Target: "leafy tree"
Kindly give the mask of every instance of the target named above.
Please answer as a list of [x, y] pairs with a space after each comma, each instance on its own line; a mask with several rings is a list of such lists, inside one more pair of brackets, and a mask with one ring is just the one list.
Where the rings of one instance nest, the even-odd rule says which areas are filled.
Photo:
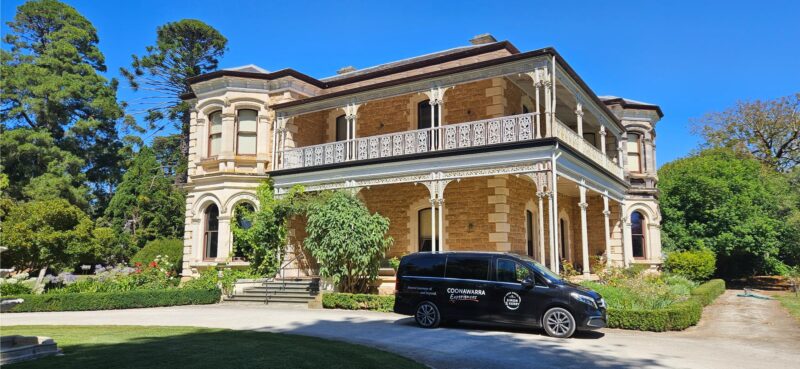
[[150, 148], [144, 147], [137, 153], [132, 165], [125, 174], [106, 210], [105, 216], [116, 230], [130, 233], [134, 246], [141, 247], [148, 241], [160, 238], [178, 238], [182, 236], [183, 230], [185, 200], [183, 192], [172, 184], [171, 179], [167, 176]]
[[659, 170], [660, 205], [663, 217], [662, 230], [664, 249], [670, 251], [711, 249], [717, 254], [717, 273], [725, 277], [732, 277], [765, 273], [769, 274], [780, 273], [785, 268], [783, 256], [800, 248], [800, 224], [797, 220], [796, 193], [791, 190], [785, 176], [763, 166], [760, 162], [748, 155], [738, 154], [728, 149], [708, 149], [696, 155], [666, 164]]
[[[236, 250], [245, 256], [249, 263], [252, 271], [263, 276], [273, 276], [277, 273], [285, 253], [285, 246], [287, 242], [287, 223], [289, 218], [301, 211], [302, 203], [300, 199], [302, 195], [302, 188], [294, 188], [289, 194], [277, 200], [273, 194], [273, 187], [271, 182], [263, 182], [257, 190], [259, 205], [258, 210], [251, 211], [242, 206], [236, 207], [235, 214], [236, 221], [232, 223], [232, 231]], [[240, 223], [243, 218], [251, 225], [248, 227], [241, 227]]]
[[80, 259], [94, 252], [92, 233], [93, 223], [83, 211], [62, 199], [55, 199], [22, 203], [12, 208], [4, 223], [3, 245], [9, 248], [3, 254], [2, 263], [3, 267], [15, 267], [20, 270], [28, 269], [35, 271], [45, 268], [73, 268]]
[[367, 292], [371, 284], [378, 276], [379, 264], [392, 242], [392, 238], [386, 236], [389, 226], [389, 220], [378, 214], [370, 214], [365, 205], [353, 195], [339, 191], [323, 197], [323, 201], [312, 201], [308, 207], [305, 246], [320, 265], [320, 276], [332, 278], [342, 292]]
[[167, 175], [173, 178], [181, 173], [185, 173], [187, 169], [186, 162], [183, 158], [181, 151], [182, 138], [180, 134], [173, 134], [175, 135], [159, 136], [154, 138], [151, 145], [155, 155]]
[[739, 102], [732, 108], [721, 112], [707, 114], [704, 118], [695, 124], [694, 130], [702, 134], [711, 147], [728, 147], [750, 153], [763, 162], [781, 171], [790, 171], [800, 163], [800, 93], [767, 101], [760, 100]]
[[189, 141], [190, 105], [181, 99], [181, 95], [191, 92], [190, 86], [186, 82], [188, 78], [200, 75], [217, 69], [218, 62], [226, 50], [227, 39], [212, 27], [199, 20], [185, 19], [177, 22], [171, 22], [157, 28], [156, 44], [146, 47], [146, 54], [140, 57], [133, 54], [131, 69], [121, 68], [120, 71], [134, 90], [146, 90], [152, 93], [145, 98], [146, 114], [145, 118], [152, 128], [162, 129], [158, 124], [165, 119], [177, 123], [181, 133], [181, 157], [180, 174], [177, 179], [181, 182], [185, 182], [186, 159], [188, 155]]
[[97, 72], [106, 72], [103, 55], [97, 47], [99, 40], [95, 29], [90, 22], [73, 8], [55, 0], [28, 1], [19, 7], [13, 20], [7, 23], [10, 30], [3, 39], [9, 48], [0, 52], [0, 120], [12, 127], [18, 126], [48, 131], [60, 148], [71, 152], [84, 161], [87, 179], [93, 186], [101, 209], [110, 191], [121, 176], [120, 153], [123, 145], [118, 138], [117, 122], [124, 114], [116, 99], [117, 81], [107, 80]]
[[0, 132], [0, 155], [3, 159], [2, 170], [9, 182], [8, 194], [11, 198], [25, 200], [63, 198], [84, 210], [88, 209], [89, 194], [88, 188], [83, 185], [86, 177], [82, 172], [84, 162], [73, 154], [58, 147], [49, 132], [43, 129], [36, 130], [25, 128], [18, 128]]

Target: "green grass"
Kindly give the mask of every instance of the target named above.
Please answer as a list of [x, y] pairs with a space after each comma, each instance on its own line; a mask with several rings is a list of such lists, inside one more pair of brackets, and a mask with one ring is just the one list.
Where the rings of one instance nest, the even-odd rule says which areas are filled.
[[795, 317], [800, 321], [800, 297], [793, 293], [789, 293], [777, 296], [778, 299], [787, 310]]
[[302, 336], [261, 332], [186, 327], [104, 326], [2, 326], [2, 335], [21, 334], [53, 337], [65, 355], [9, 365], [8, 369], [37, 368], [81, 369], [90, 368], [227, 368], [424, 368], [420, 363], [380, 350], [352, 344]]

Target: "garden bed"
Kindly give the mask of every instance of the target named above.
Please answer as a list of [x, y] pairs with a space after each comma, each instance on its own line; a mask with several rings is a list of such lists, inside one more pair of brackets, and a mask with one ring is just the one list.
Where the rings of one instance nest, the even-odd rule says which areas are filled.
[[595, 289], [603, 295], [608, 305], [608, 328], [617, 328], [648, 331], [661, 331], [682, 330], [697, 324], [702, 315], [703, 307], [711, 303], [725, 291], [725, 282], [719, 279], [715, 279], [702, 284], [692, 289], [685, 295], [673, 291], [684, 288], [676, 285], [670, 286], [667, 281], [660, 289], [665, 292], [672, 289], [673, 293], [665, 293], [661, 295], [654, 293], [659, 287], [649, 290], [645, 287], [640, 290], [633, 290], [628, 286], [612, 286], [595, 283], [583, 283], [587, 287]]

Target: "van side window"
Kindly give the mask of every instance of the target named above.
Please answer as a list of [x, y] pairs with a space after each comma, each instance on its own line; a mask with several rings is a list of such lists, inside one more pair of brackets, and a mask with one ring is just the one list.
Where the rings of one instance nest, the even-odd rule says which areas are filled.
[[515, 261], [507, 259], [497, 259], [497, 282], [521, 283], [530, 275], [530, 271], [526, 268]]
[[436, 277], [440, 278], [444, 276], [445, 262], [445, 258], [436, 256], [424, 256], [422, 257], [417, 257], [410, 260], [405, 266], [405, 275], [409, 276], [428, 277]]
[[489, 274], [489, 268], [490, 258], [482, 257], [450, 256], [448, 256], [446, 266], [445, 277], [449, 278], [481, 280], [488, 280]]

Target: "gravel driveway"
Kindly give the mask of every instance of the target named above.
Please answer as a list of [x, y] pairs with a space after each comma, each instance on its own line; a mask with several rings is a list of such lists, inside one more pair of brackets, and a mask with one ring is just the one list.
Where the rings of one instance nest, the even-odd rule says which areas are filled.
[[657, 333], [605, 329], [598, 332], [577, 333], [574, 338], [564, 340], [547, 337], [539, 330], [475, 324], [467, 324], [430, 330], [418, 328], [410, 318], [393, 314], [334, 310], [303, 310], [257, 305], [233, 305], [229, 304], [90, 312], [70, 312], [1, 314], [0, 325], [38, 324], [59, 325], [163, 325], [247, 329], [308, 335], [360, 343], [405, 355], [437, 368], [583, 368], [587, 367], [618, 368], [662, 367], [669, 368], [797, 368], [800, 361], [800, 325], [778, 306], [778, 302], [735, 297], [739, 291], [729, 290], [704, 312], [704, 318], [699, 325], [683, 332]]

